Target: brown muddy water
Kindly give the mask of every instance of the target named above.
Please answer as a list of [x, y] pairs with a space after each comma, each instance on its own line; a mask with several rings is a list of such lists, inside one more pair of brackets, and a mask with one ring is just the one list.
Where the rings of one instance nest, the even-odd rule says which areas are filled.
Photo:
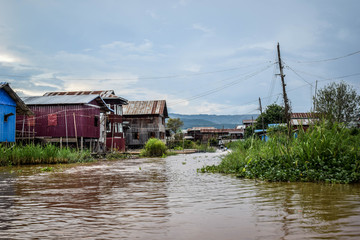
[[195, 172], [197, 168], [219, 162], [219, 158], [223, 153], [198, 154], [173, 156], [163, 159], [135, 159], [96, 163], [84, 165], [67, 166], [54, 172], [41, 172], [38, 166], [0, 169], [0, 239], [360, 239], [360, 185], [338, 185], [306, 183], [270, 183], [241, 179], [232, 176], [217, 174], [203, 174]]

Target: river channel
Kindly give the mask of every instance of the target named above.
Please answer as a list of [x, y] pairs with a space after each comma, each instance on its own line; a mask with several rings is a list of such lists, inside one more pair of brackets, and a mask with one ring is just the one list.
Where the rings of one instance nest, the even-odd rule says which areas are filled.
[[321, 184], [311, 183], [270, 183], [252, 180], [240, 179], [229, 175], [197, 173], [196, 169], [205, 165], [218, 164], [223, 152], [172, 156], [165, 159], [132, 159], [55, 167], [55, 171], [43, 172], [39, 170], [42, 166], [33, 166], [17, 168], [0, 168], [0, 239], [360, 239], [360, 185]]

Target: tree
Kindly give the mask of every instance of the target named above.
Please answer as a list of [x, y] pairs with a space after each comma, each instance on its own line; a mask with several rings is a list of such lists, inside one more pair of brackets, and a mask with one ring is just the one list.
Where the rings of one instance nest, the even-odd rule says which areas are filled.
[[167, 122], [167, 128], [175, 134], [180, 130], [183, 125], [183, 121], [180, 120], [180, 118], [170, 118]]
[[352, 87], [342, 81], [341, 83], [332, 83], [317, 91], [315, 98], [314, 96], [315, 111], [325, 116], [332, 121], [348, 123], [358, 117], [360, 108], [359, 110], [360, 97]]
[[268, 106], [267, 105], [266, 111], [261, 114], [260, 114], [256, 120], [257, 121], [255, 127], [257, 129], [262, 129], [262, 117], [264, 117], [264, 128], [267, 128], [268, 124], [277, 123], [284, 123], [285, 121], [285, 116], [284, 107], [281, 106], [276, 104], [272, 104]]

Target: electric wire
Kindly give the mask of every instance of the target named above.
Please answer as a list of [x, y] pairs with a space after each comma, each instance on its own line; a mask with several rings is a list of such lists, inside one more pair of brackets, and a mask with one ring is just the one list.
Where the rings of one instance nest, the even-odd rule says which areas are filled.
[[222, 90], [240, 83], [242, 81], [249, 79], [270, 68], [274, 63], [273, 63], [260, 70], [248, 75], [244, 77], [231, 82], [221, 86], [204, 92], [193, 96], [187, 99], [172, 103], [169, 103], [169, 107], [170, 105], [171, 107], [179, 104], [182, 103], [194, 100], [211, 94], [218, 92]]
[[342, 56], [331, 58], [319, 60], [305, 61], [296, 61], [294, 62], [302, 64], [313, 63], [317, 63], [324, 62], [333, 61], [348, 57], [355, 55], [360, 53], [360, 49], [359, 51], [356, 51]]

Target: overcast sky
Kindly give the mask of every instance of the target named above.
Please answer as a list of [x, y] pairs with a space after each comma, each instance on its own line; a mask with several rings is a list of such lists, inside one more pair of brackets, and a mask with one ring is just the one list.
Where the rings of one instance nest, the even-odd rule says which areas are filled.
[[354, 0], [265, 0], [261, 1], [249, 0], [133, 0], [129, 1], [107, 0], [23, 0], [0, 0], [0, 81], [10, 82], [11, 87], [21, 96], [35, 96], [51, 91], [94, 90], [115, 90], [116, 94], [129, 100], [151, 100], [166, 99], [169, 112], [187, 114], [237, 114], [258, 113], [258, 97], [262, 99], [263, 107], [272, 103], [282, 104], [281, 81], [278, 75], [276, 44], [280, 43], [281, 53], [288, 93], [293, 112], [302, 112], [311, 110], [316, 79], [319, 89], [332, 82], [343, 80], [350, 84], [359, 92], [360, 84], [360, 1]]

